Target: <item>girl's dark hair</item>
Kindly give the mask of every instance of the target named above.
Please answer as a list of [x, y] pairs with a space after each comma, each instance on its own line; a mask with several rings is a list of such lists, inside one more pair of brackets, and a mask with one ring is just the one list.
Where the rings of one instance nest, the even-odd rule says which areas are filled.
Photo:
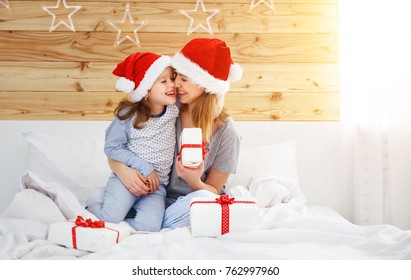
[[145, 124], [150, 118], [151, 114], [151, 110], [147, 100], [143, 99], [141, 101], [134, 103], [130, 101], [126, 96], [118, 105], [115, 109], [114, 114], [121, 120], [132, 118], [135, 114], [136, 116], [134, 120], [133, 125], [134, 129], [139, 129], [144, 128]]

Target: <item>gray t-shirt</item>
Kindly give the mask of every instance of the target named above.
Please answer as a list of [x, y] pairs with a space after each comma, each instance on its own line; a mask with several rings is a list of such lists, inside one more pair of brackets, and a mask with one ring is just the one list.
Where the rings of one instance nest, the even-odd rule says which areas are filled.
[[[219, 128], [212, 137], [209, 144], [208, 142], [205, 146], [211, 150], [205, 155], [204, 164], [204, 172], [200, 180], [204, 181], [212, 168], [224, 173], [235, 174], [237, 169], [238, 160], [241, 138], [238, 129], [237, 129], [233, 120], [229, 118], [224, 125]], [[167, 198], [171, 198], [174, 199], [192, 192], [191, 188], [187, 185], [185, 181], [178, 177], [176, 171], [175, 165], [174, 163], [171, 171], [169, 184], [167, 187]], [[182, 130], [180, 117], [178, 117], [176, 124], [177, 131], [176, 135], [177, 139], [177, 146], [175, 150], [176, 157], [180, 149], [180, 141], [179, 141]]]

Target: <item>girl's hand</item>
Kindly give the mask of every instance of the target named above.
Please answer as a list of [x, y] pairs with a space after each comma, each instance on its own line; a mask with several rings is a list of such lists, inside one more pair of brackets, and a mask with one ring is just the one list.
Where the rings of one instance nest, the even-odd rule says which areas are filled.
[[154, 170], [152, 173], [147, 176], [148, 187], [150, 188], [152, 194], [153, 193], [158, 189], [158, 188], [160, 184], [160, 180], [159, 180], [157, 172]]
[[150, 189], [147, 182], [145, 177], [139, 172], [125, 165], [121, 165], [123, 166], [117, 170], [116, 174], [117, 176], [120, 180], [130, 192], [137, 196], [147, 195], [150, 191]]

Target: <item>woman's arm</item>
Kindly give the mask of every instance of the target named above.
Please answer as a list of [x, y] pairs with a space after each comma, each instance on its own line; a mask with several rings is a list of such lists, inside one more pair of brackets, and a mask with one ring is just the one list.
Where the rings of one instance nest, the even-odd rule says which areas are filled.
[[212, 168], [209, 173], [206, 179], [205, 184], [209, 186], [213, 187], [218, 191], [215, 193], [220, 194], [224, 186], [228, 179], [230, 174], [221, 172], [214, 168]]
[[182, 164], [181, 159], [178, 159], [176, 167], [177, 175], [181, 178], [190, 186], [193, 191], [205, 189], [217, 194], [220, 194], [224, 185], [229, 177], [229, 174], [220, 172], [214, 168], [211, 169], [205, 181], [206, 182], [201, 181], [201, 176], [204, 171], [204, 162], [199, 167], [194, 169], [185, 167]]
[[145, 178], [141, 173], [134, 169], [129, 167], [123, 163], [112, 159], [108, 157], [108, 162], [111, 169], [130, 192], [138, 196], [144, 195], [150, 193], [150, 189]]

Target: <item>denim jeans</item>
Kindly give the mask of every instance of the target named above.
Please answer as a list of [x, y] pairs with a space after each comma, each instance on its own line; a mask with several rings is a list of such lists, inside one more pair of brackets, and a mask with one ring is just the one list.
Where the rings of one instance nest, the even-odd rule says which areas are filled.
[[[100, 197], [95, 203], [88, 205], [87, 210], [94, 214], [97, 218], [107, 222], [118, 223], [125, 221], [137, 231], [144, 231], [153, 232], [160, 231], [165, 209], [165, 199], [166, 193], [164, 185], [160, 184], [160, 186], [155, 193], [142, 196], [137, 196], [133, 194], [125, 187], [117, 176], [113, 174], [109, 178], [105, 190]], [[125, 218], [130, 209], [134, 210], [136, 214], [134, 218]]]

